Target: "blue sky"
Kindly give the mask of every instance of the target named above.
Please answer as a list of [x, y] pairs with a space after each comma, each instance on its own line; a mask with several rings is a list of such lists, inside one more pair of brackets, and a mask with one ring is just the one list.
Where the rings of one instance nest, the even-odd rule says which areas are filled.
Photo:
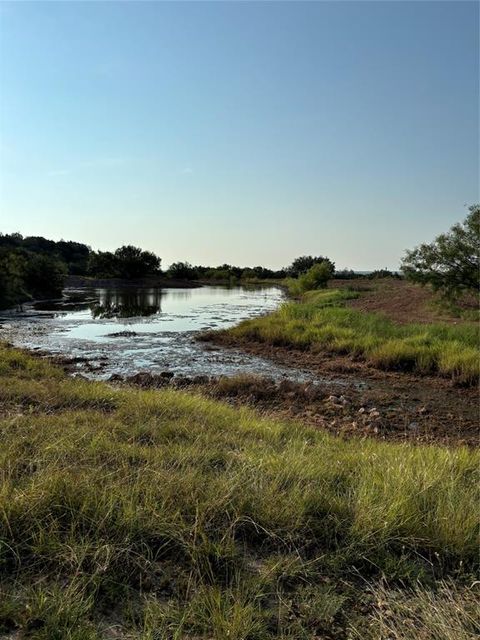
[[274, 3], [2, 2], [0, 6], [0, 231], [78, 240], [105, 251], [129, 242], [157, 252], [165, 265], [182, 258], [196, 264], [263, 264], [279, 268], [301, 254], [328, 254], [340, 268], [397, 267], [404, 249], [430, 239], [466, 215], [465, 205], [479, 201], [479, 4], [475, 2], [283, 2]]

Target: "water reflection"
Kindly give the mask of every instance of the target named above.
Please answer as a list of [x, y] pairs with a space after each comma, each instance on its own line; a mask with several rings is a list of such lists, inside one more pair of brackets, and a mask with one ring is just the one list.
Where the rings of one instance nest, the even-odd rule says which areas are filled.
[[98, 289], [98, 300], [90, 305], [91, 314], [94, 319], [141, 317], [151, 316], [161, 312], [161, 302], [163, 295], [162, 290], [158, 289], [132, 289], [128, 290], [106, 289]]
[[287, 375], [277, 365], [257, 357], [204, 344], [194, 339], [197, 332], [212, 329], [228, 328], [247, 318], [257, 316], [276, 308], [283, 300], [283, 293], [275, 287], [249, 289], [242, 287], [231, 288], [207, 286], [190, 289], [114, 288], [69, 289], [65, 291], [63, 300], [50, 301], [20, 315], [0, 315], [0, 328], [3, 338], [10, 340], [19, 346], [31, 347], [79, 358], [79, 370], [90, 376], [106, 379], [113, 374], [130, 374], [142, 371], [157, 373], [168, 370], [180, 375], [232, 375], [238, 373], [261, 373], [274, 376]]

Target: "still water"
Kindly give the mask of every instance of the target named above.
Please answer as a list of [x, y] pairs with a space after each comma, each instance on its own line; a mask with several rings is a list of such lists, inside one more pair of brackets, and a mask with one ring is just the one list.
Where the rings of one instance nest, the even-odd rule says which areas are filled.
[[195, 340], [196, 335], [201, 331], [230, 327], [245, 319], [272, 311], [283, 302], [283, 292], [277, 287], [259, 287], [255, 288], [206, 286], [190, 289], [129, 288], [125, 289], [104, 288], [85, 290], [66, 289], [63, 300], [39, 303], [25, 308], [22, 312], [8, 312], [0, 315], [0, 338], [8, 340], [16, 345], [84, 359], [88, 362], [78, 362], [78, 371], [90, 377], [106, 379], [113, 374], [129, 375], [141, 371], [156, 373], [170, 371], [178, 375], [229, 375], [249, 373], [302, 380], [310, 378], [305, 372], [281, 368], [268, 360]]

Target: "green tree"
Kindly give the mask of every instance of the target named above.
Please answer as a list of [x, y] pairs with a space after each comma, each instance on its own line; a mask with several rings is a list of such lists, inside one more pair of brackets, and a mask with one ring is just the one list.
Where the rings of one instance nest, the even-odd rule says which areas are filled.
[[332, 276], [335, 270], [335, 265], [329, 258], [321, 256], [314, 257], [312, 256], [302, 256], [295, 259], [292, 264], [288, 269], [288, 275], [295, 278], [306, 272], [310, 269], [316, 264], [323, 263], [327, 264], [331, 273], [329, 274]]
[[305, 273], [299, 277], [299, 283], [302, 291], [307, 291], [325, 288], [332, 275], [331, 265], [330, 260], [316, 263]]
[[144, 251], [140, 248], [130, 245], [123, 246], [115, 251], [115, 256], [118, 262], [118, 268], [120, 273], [120, 277], [127, 278], [138, 278], [158, 272], [160, 268], [161, 259], [153, 253], [148, 251]]
[[88, 262], [88, 273], [92, 276], [102, 278], [114, 278], [116, 277], [128, 279], [133, 278], [140, 278], [160, 272], [161, 259], [153, 253], [148, 251], [144, 251], [140, 248], [129, 245], [118, 248], [115, 253], [107, 252], [92, 252], [89, 257]]
[[177, 262], [172, 264], [171, 264], [167, 272], [168, 276], [174, 279], [183, 280], [195, 280], [198, 276], [195, 266], [194, 268], [189, 262]]
[[24, 280], [26, 288], [32, 297], [37, 298], [56, 297], [61, 295], [67, 273], [67, 268], [65, 263], [50, 256], [40, 254], [38, 255], [32, 255], [28, 260], [25, 269]]
[[0, 257], [0, 308], [5, 308], [22, 303], [30, 297], [26, 289], [24, 279], [26, 264], [26, 258], [18, 252], [14, 252], [3, 253]]
[[105, 252], [99, 251], [97, 252], [92, 252], [88, 258], [87, 269], [87, 273], [91, 276], [99, 278], [113, 278], [119, 276], [118, 262], [116, 256], [111, 252]]
[[456, 224], [446, 233], [439, 235], [431, 244], [423, 244], [407, 252], [402, 262], [402, 271], [408, 279], [423, 285], [430, 285], [436, 290], [440, 291], [449, 297], [456, 297], [466, 291], [473, 290], [478, 291], [480, 283], [480, 205], [469, 206], [469, 214], [463, 223]]

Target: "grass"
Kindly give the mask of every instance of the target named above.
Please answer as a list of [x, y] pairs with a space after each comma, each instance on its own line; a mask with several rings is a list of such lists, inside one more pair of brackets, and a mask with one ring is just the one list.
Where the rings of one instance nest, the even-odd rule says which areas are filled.
[[[371, 440], [345, 441], [297, 424], [263, 419], [256, 413], [174, 390], [151, 391], [112, 388], [105, 384], [71, 379], [46, 362], [5, 346], [0, 347], [0, 638], [18, 630], [23, 638], [42, 639], [97, 640], [101, 638], [255, 640], [278, 638], [413, 638], [408, 630], [419, 629], [425, 639], [473, 638], [480, 628], [472, 612], [476, 597], [473, 583], [478, 551], [478, 473], [480, 457], [477, 451], [389, 444]], [[436, 615], [429, 605], [435, 602], [439, 623], [429, 631], [429, 620]], [[442, 624], [451, 629], [449, 636], [437, 633]], [[394, 620], [385, 615], [385, 608], [396, 613]]]
[[413, 324], [399, 325], [380, 314], [369, 313], [344, 306], [347, 300], [357, 297], [358, 293], [346, 290], [309, 291], [297, 302], [287, 302], [278, 310], [266, 316], [248, 320], [227, 331], [229, 335], [274, 345], [344, 354], [362, 359], [379, 368], [414, 372], [420, 374], [436, 374], [451, 378], [460, 385], [477, 383], [480, 375], [480, 336], [478, 323], [441, 324]]

